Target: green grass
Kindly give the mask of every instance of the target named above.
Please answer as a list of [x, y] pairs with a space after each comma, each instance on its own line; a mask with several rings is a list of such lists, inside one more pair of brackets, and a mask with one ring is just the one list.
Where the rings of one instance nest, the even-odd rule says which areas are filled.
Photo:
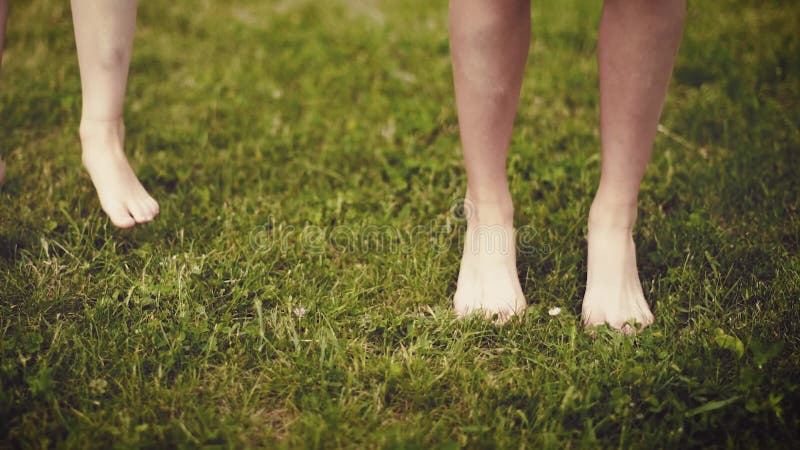
[[[534, 2], [534, 37], [509, 167], [519, 227], [526, 226], [530, 251], [521, 256], [520, 273], [531, 307], [525, 318], [500, 329], [480, 320], [457, 321], [450, 308], [464, 224], [450, 213], [464, 186], [448, 56], [445, 1], [328, 1], [142, 2], [126, 106], [129, 158], [162, 207], [156, 223], [129, 231], [115, 230], [101, 213], [90, 182], [81, 169], [76, 129], [80, 110], [80, 86], [67, 1], [12, 2], [6, 52], [0, 80], [0, 148], [9, 168], [0, 198], [0, 447], [30, 448], [251, 446], [393, 448], [794, 447], [800, 442], [800, 199], [800, 55], [797, 2], [692, 1], [684, 40], [641, 199], [637, 237], [641, 275], [658, 323], [635, 338], [604, 332], [594, 339], [580, 330], [579, 313], [585, 273], [584, 222], [599, 173], [595, 49], [599, 1]], [[546, 312], [557, 305], [564, 311], [554, 318]]]

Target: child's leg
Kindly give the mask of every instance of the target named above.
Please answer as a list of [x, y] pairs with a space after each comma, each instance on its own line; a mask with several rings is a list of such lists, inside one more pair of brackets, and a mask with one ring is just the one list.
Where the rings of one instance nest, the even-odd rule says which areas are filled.
[[644, 326], [651, 324], [654, 318], [646, 302], [638, 275], [632, 229], [636, 220], [638, 191], [650, 154], [674, 61], [682, 32], [685, 13], [685, 0], [605, 0], [600, 27], [598, 55], [600, 81], [602, 166], [600, 183], [589, 214], [587, 286], [583, 302], [583, 321], [588, 326], [606, 323], [615, 328], [632, 331], [625, 323], [632, 319]]
[[83, 150], [83, 162], [97, 191], [102, 207], [116, 226], [124, 228], [152, 220], [159, 211], [158, 204], [145, 190], [131, 168], [124, 153], [124, 125], [122, 116], [123, 104], [136, 20], [136, 0], [72, 0], [72, 11], [81, 77], [83, 103], [80, 133]]
[[489, 316], [496, 314], [501, 321], [523, 310], [526, 304], [517, 274], [513, 225], [513, 206], [506, 178], [506, 160], [513, 122], [517, 108], [530, 39], [530, 0], [450, 0], [450, 30], [455, 89], [463, 152], [468, 182], [465, 205], [468, 216], [467, 232], [454, 302], [456, 313], [462, 316], [476, 311]]

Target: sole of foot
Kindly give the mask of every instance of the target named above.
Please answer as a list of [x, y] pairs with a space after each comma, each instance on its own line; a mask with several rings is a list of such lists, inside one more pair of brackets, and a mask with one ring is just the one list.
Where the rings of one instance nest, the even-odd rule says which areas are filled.
[[159, 212], [159, 206], [142, 185], [132, 169], [124, 153], [124, 125], [121, 120], [105, 121], [90, 121], [84, 120], [81, 124], [80, 131], [83, 164], [91, 179], [97, 193], [101, 206], [113, 224], [120, 228], [127, 228], [152, 221]]

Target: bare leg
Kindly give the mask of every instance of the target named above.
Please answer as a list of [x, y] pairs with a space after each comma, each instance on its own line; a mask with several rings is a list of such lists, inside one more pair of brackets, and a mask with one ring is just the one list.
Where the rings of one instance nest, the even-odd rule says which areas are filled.
[[116, 226], [125, 228], [152, 220], [158, 212], [158, 204], [145, 190], [131, 168], [124, 153], [124, 139], [123, 104], [135, 28], [137, 0], [72, 0], [72, 10], [81, 76], [83, 104], [80, 133], [83, 150], [83, 162], [97, 191], [102, 208]]
[[518, 103], [530, 39], [530, 0], [450, 0], [450, 30], [455, 90], [463, 152], [468, 181], [465, 205], [468, 216], [467, 232], [454, 302], [456, 313], [463, 316], [475, 312], [496, 317], [501, 322], [525, 309], [526, 304], [517, 274], [513, 222], [513, 206], [506, 178], [506, 161], [513, 122]]
[[591, 326], [607, 323], [614, 328], [629, 332], [635, 331], [627, 323], [633, 320], [645, 328], [655, 320], [646, 302], [638, 275], [632, 230], [636, 220], [638, 191], [651, 150], [683, 28], [685, 13], [685, 0], [605, 0], [600, 27], [598, 55], [600, 82], [602, 167], [600, 184], [590, 211], [588, 225], [588, 262], [587, 285], [582, 308], [584, 325]]

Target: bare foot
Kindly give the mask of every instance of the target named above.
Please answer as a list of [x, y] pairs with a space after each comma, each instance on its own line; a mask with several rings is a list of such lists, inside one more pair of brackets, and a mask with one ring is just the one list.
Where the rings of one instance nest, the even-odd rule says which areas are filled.
[[636, 206], [606, 204], [596, 199], [593, 204], [589, 216], [587, 241], [588, 245], [588, 257], [587, 284], [582, 306], [582, 314], [584, 326], [589, 327], [606, 324], [625, 333], [633, 333], [646, 327], [653, 323], [655, 319], [645, 299], [637, 269], [635, 245], [632, 236], [632, 231], [636, 218]]
[[517, 273], [515, 252], [516, 248], [513, 224], [513, 210], [510, 206], [506, 208], [491, 204], [477, 204], [465, 199], [465, 210], [467, 214], [467, 228], [463, 253], [454, 300], [455, 312], [461, 317], [473, 314], [478, 314], [502, 324], [514, 315], [522, 313], [527, 306]]
[[148, 193], [139, 181], [129, 164], [124, 152], [124, 125], [121, 119], [109, 121], [93, 121], [83, 120], [80, 129], [83, 163], [96, 189], [102, 208], [117, 227], [128, 228], [138, 223], [150, 222], [159, 213], [159, 205]]

